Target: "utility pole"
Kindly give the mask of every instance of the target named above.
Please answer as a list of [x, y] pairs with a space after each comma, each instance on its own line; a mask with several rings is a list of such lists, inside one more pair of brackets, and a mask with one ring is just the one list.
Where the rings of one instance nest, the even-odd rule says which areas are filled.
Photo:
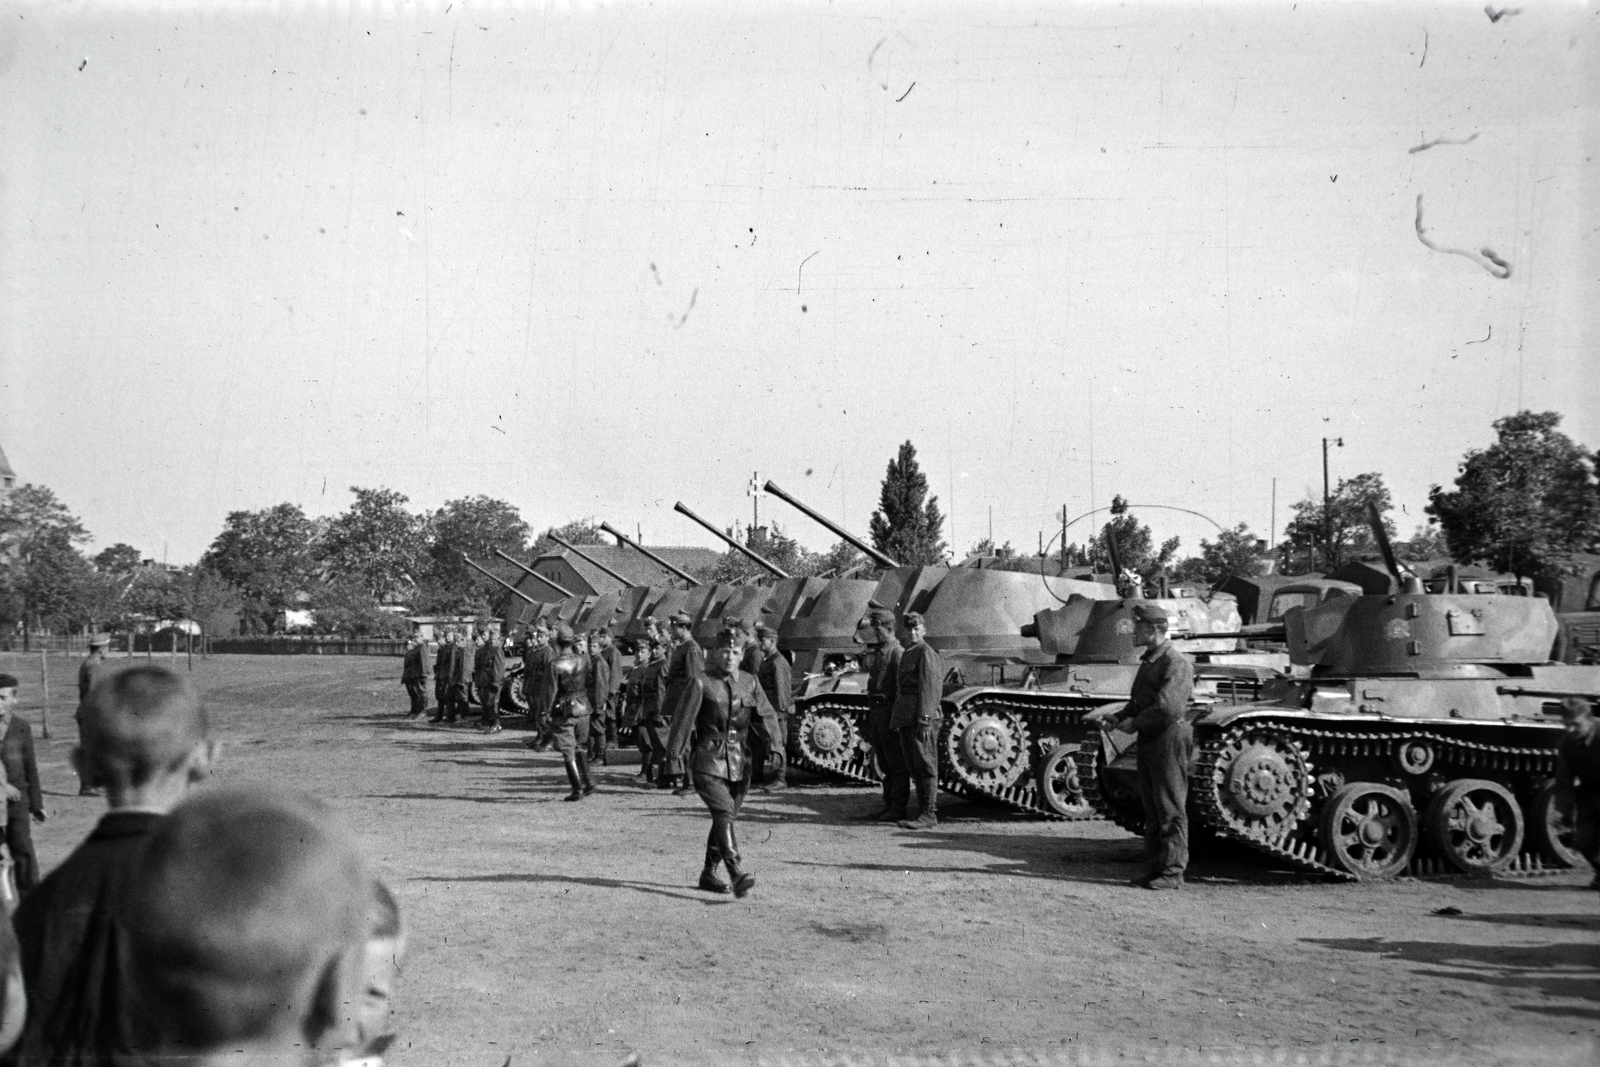
[[1274, 477], [1271, 484], [1271, 506], [1269, 524], [1269, 551], [1275, 552], [1276, 542], [1276, 478]]
[[1067, 511], [1067, 506], [1063, 503], [1061, 511], [1061, 522], [1062, 520], [1060, 557], [1061, 561], [1061, 569], [1064, 574], [1067, 567], [1068, 560], [1067, 553], [1067, 544], [1066, 533], [1068, 524]]
[[762, 490], [758, 472], [753, 471], [751, 479], [747, 488], [747, 493], [752, 499], [753, 514], [751, 530], [754, 531], [759, 525], [759, 502]]
[[[1329, 572], [1334, 569], [1331, 511], [1331, 499], [1328, 456], [1330, 439], [1325, 436], [1322, 440], [1322, 458], [1324, 489], [1324, 556], [1326, 568]], [[1343, 447], [1342, 437], [1332, 439], [1336, 447]]]

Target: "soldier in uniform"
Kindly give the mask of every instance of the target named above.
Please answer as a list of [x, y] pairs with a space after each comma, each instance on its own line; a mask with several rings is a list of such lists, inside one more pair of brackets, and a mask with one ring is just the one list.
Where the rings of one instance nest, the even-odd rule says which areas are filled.
[[402, 673], [402, 683], [408, 694], [410, 703], [409, 717], [419, 717], [426, 709], [428, 683], [431, 679], [431, 669], [426, 646], [417, 635], [413, 634], [407, 641]]
[[499, 722], [499, 710], [500, 694], [506, 678], [505, 658], [499, 640], [485, 630], [479, 634], [479, 645], [474, 658], [473, 681], [478, 693], [482, 708], [483, 731], [490, 734], [501, 732], [502, 728]]
[[629, 684], [635, 688], [637, 713], [636, 729], [642, 754], [642, 765], [640, 777], [647, 783], [654, 781], [658, 775], [665, 776], [666, 737], [664, 672], [666, 664], [666, 646], [660, 641], [652, 641], [641, 646], [641, 663], [635, 667]]
[[[666, 687], [665, 704], [675, 728], [679, 706], [691, 681], [705, 672], [705, 654], [692, 637], [692, 619], [686, 612], [679, 612], [668, 621], [672, 648], [664, 674]], [[667, 775], [657, 783], [663, 788], [671, 788], [676, 782], [675, 795], [686, 795], [693, 791], [686, 759], [690, 737], [685, 733], [681, 738], [674, 727], [669, 733], [667, 753]], [[678, 740], [679, 747], [675, 747], [674, 738]]]
[[561, 753], [572, 791], [564, 800], [577, 802], [595, 790], [589, 779], [587, 749], [591, 712], [587, 671], [582, 659], [577, 652], [573, 633], [566, 624], [559, 624], [554, 634], [555, 652], [551, 670], [555, 685], [552, 712], [552, 728], [555, 747]]
[[608, 683], [603, 720], [603, 731], [600, 741], [600, 760], [603, 765], [608, 765], [608, 750], [616, 745], [618, 728], [622, 717], [622, 689], [626, 681], [621, 650], [614, 642], [609, 626], [601, 626], [595, 629], [593, 654], [596, 658], [605, 660]]
[[[79, 722], [80, 735], [82, 730], [81, 717], [84, 703], [98, 675], [109, 666], [107, 656], [110, 639], [108, 634], [98, 633], [88, 638], [89, 652], [79, 665], [78, 676], [79, 706], [75, 717]], [[79, 796], [99, 796], [99, 788], [80, 779]], [[132, 647], [132, 637], [130, 633], [129, 640], [130, 654]]]
[[588, 749], [590, 761], [607, 765], [607, 730], [611, 689], [610, 662], [599, 645], [598, 632], [591, 631], [588, 640], [584, 642], [587, 652], [586, 672], [589, 686], [588, 693], [591, 709], [591, 726]]
[[788, 716], [793, 704], [791, 668], [787, 660], [777, 648], [777, 631], [759, 624], [755, 629], [759, 659], [754, 673], [774, 713], [774, 723], [758, 757], [764, 765], [772, 768], [771, 778], [765, 788], [769, 791], [786, 789], [786, 747], [788, 735]]
[[896, 688], [903, 649], [895, 635], [892, 615], [886, 610], [874, 609], [865, 620], [867, 642], [872, 650], [869, 654], [868, 694], [870, 702], [866, 722], [867, 739], [876, 754], [882, 777], [882, 809], [865, 817], [870, 820], [898, 823], [906, 817], [910, 790], [910, 780], [905, 765], [898, 738], [890, 726], [896, 699]]
[[1185, 715], [1193, 689], [1193, 668], [1189, 659], [1172, 644], [1167, 635], [1168, 615], [1159, 605], [1137, 601], [1131, 610], [1134, 623], [1134, 643], [1145, 648], [1124, 710], [1111, 714], [1091, 713], [1102, 729], [1130, 728], [1138, 732], [1137, 760], [1139, 793], [1145, 812], [1144, 871], [1129, 882], [1155, 891], [1181, 888], [1188, 858], [1186, 803], [1189, 773], [1194, 761], [1193, 730]]
[[31, 724], [14, 713], [20, 681], [14, 676], [0, 672], [0, 767], [3, 771], [6, 822], [3, 836], [13, 862], [17, 891], [25, 895], [38, 881], [38, 865], [32, 840], [30, 819], [43, 823], [47, 818], [36, 761]]
[[1567, 697], [1562, 700], [1561, 713], [1565, 735], [1559, 746], [1555, 779], [1558, 792], [1571, 799], [1573, 806], [1574, 845], [1596, 871], [1590, 888], [1600, 889], [1600, 722], [1596, 721], [1592, 701], [1581, 697]]
[[708, 670], [690, 681], [673, 719], [669, 748], [674, 751], [689, 749], [688, 761], [697, 792], [713, 815], [699, 887], [709, 892], [726, 893], [731, 887], [717, 875], [718, 865], [727, 866], [735, 896], [744, 897], [756, 883], [753, 875], [744, 870], [737, 842], [736, 821], [749, 785], [750, 761], [747, 733], [752, 719], [773, 714], [755, 677], [737, 668], [744, 652], [738, 631], [724, 629], [719, 633]]
[[944, 669], [939, 653], [925, 642], [925, 623], [918, 612], [906, 612], [901, 622], [909, 641], [900, 658], [896, 682], [896, 697], [890, 725], [899, 739], [905, 771], [915, 784], [920, 808], [917, 820], [898, 822], [905, 829], [930, 829], [937, 826], [938, 763], [937, 744], [941, 721], [940, 703], [942, 695]]
[[447, 630], [442, 634], [434, 660], [434, 675], [435, 713], [429, 720], [430, 724], [442, 722], [446, 712], [450, 697], [450, 689], [448, 677], [452, 651], [453, 631]]
[[549, 748], [549, 716], [554, 697], [554, 682], [550, 670], [554, 655], [549, 643], [550, 628], [543, 619], [534, 625], [523, 653], [524, 670], [523, 675], [524, 694], [528, 705], [528, 722], [534, 734], [524, 743], [538, 752]]

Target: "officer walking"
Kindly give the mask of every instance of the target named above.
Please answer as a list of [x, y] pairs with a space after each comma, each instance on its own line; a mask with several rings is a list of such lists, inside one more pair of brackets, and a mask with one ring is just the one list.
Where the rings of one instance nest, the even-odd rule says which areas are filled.
[[490, 734], [502, 732], [499, 720], [500, 693], [506, 678], [506, 667], [504, 654], [499, 640], [488, 631], [480, 631], [478, 648], [474, 658], [473, 682], [477, 690], [482, 707], [482, 727], [484, 732]]
[[1138, 787], [1145, 814], [1144, 871], [1129, 882], [1155, 891], [1181, 888], [1188, 858], [1186, 803], [1189, 773], [1194, 761], [1193, 731], [1185, 715], [1193, 689], [1193, 665], [1170, 641], [1167, 633], [1168, 615], [1159, 605], [1136, 601], [1131, 610], [1134, 626], [1134, 643], [1145, 648], [1125, 709], [1112, 715], [1091, 714], [1103, 729], [1130, 728], [1138, 732], [1137, 763]]
[[786, 789], [786, 749], [788, 734], [788, 717], [793, 705], [791, 665], [777, 648], [777, 631], [764, 625], [758, 625], [755, 629], [759, 658], [755, 675], [774, 713], [774, 722], [770, 730], [772, 737], [764, 739], [763, 750], [758, 757], [763, 766], [771, 768], [771, 778], [765, 788], [768, 792]]
[[942, 720], [940, 709], [944, 670], [940, 655], [925, 640], [925, 624], [920, 613], [906, 612], [901, 622], [909, 641], [900, 658], [896, 682], [896, 697], [890, 725], [898, 737], [905, 772], [915, 784], [920, 808], [916, 821], [899, 821], [901, 828], [923, 830], [937, 827], [938, 764], [937, 745]]
[[894, 633], [893, 616], [887, 611], [875, 608], [864, 621], [866, 632], [865, 639], [871, 649], [867, 692], [870, 703], [866, 719], [867, 740], [875, 752], [882, 779], [882, 809], [865, 817], [871, 820], [897, 823], [906, 817], [910, 783], [898, 737], [890, 726], [896, 699], [898, 676], [903, 649]]
[[426, 708], [428, 684], [431, 680], [431, 667], [426, 647], [418, 635], [414, 634], [407, 641], [402, 673], [402, 682], [410, 701], [409, 717], [415, 718], [421, 715]]

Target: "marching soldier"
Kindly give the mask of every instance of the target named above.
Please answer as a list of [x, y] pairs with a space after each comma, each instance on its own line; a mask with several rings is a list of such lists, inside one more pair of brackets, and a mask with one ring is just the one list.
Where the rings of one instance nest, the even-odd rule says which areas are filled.
[[876, 754], [883, 777], [881, 810], [868, 816], [872, 820], [897, 823], [906, 817], [910, 784], [898, 738], [890, 726], [896, 699], [896, 688], [903, 649], [895, 635], [892, 615], [883, 609], [874, 609], [865, 620], [867, 642], [872, 650], [869, 656], [868, 694], [870, 703], [866, 721], [867, 738]]
[[777, 631], [760, 624], [755, 629], [759, 659], [754, 673], [774, 713], [774, 721], [767, 737], [763, 739], [762, 751], [758, 757], [762, 767], [771, 767], [771, 779], [764, 788], [769, 791], [786, 789], [786, 749], [788, 734], [788, 717], [793, 704], [791, 665], [777, 648]]
[[1186, 802], [1189, 772], [1194, 760], [1193, 730], [1185, 715], [1193, 688], [1193, 666], [1167, 637], [1168, 614], [1157, 604], [1138, 602], [1132, 607], [1135, 644], [1145, 647], [1125, 709], [1112, 715], [1091, 714], [1104, 730], [1120, 727], [1138, 731], [1137, 766], [1139, 794], [1145, 811], [1144, 871], [1129, 882], [1155, 891], [1181, 888], [1188, 857]]
[[499, 640], [486, 631], [480, 631], [479, 636], [480, 643], [474, 658], [473, 680], [481, 702], [483, 731], [490, 734], [501, 732], [502, 728], [499, 722], [499, 698], [506, 676], [505, 658]]
[[595, 790], [589, 779], [587, 749], [592, 709], [589, 703], [587, 670], [577, 650], [572, 630], [565, 624], [558, 624], [553, 637], [555, 648], [551, 671], [554, 681], [554, 699], [552, 709], [552, 734], [555, 747], [561, 753], [572, 791], [564, 800], [577, 802]]
[[[666, 686], [665, 704], [675, 726], [679, 705], [691, 681], [705, 672], [705, 654], [692, 637], [692, 619], [686, 612], [679, 612], [670, 618], [668, 630], [672, 648], [664, 674]], [[674, 727], [669, 734], [667, 753], [667, 775], [657, 783], [663, 788], [669, 788], [676, 782], [675, 795], [686, 795], [693, 791], [686, 759], [690, 737], [685, 733], [681, 738]]]
[[428, 684], [431, 680], [431, 669], [426, 646], [418, 636], [414, 634], [407, 641], [402, 673], [402, 683], [408, 694], [410, 703], [409, 717], [419, 717], [426, 709]]
[[688, 761], [697, 792], [713, 815], [699, 887], [713, 893], [727, 893], [731, 887], [718, 876], [717, 866], [725, 865], [732, 880], [732, 892], [741, 899], [754, 887], [755, 877], [744, 869], [737, 842], [736, 821], [749, 785], [750, 761], [747, 734], [752, 719], [773, 713], [755, 677], [737, 668], [744, 651], [737, 631], [725, 629], [719, 633], [708, 670], [689, 681], [673, 720], [669, 748], [673, 751], [689, 750]]
[[907, 612], [901, 620], [909, 641], [900, 658], [896, 681], [896, 695], [890, 725], [899, 738], [905, 772], [915, 784], [920, 808], [918, 818], [913, 821], [901, 820], [898, 825], [906, 829], [930, 829], [937, 826], [938, 763], [937, 743], [941, 721], [940, 705], [944, 670], [939, 653], [925, 642], [925, 625], [920, 613]]

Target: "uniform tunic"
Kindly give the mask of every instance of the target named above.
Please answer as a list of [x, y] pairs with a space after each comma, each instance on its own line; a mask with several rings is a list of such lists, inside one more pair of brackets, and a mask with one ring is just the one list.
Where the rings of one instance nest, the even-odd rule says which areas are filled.
[[733, 846], [732, 828], [748, 789], [751, 770], [748, 737], [751, 720], [772, 711], [755, 677], [741, 670], [729, 675], [703, 674], [690, 682], [673, 720], [669, 749], [676, 752], [689, 748], [688, 769], [692, 773], [695, 789], [712, 814], [711, 843], [721, 840], [732, 855], [729, 862], [737, 862], [737, 853]]
[[781, 782], [785, 776], [787, 743], [789, 729], [788, 714], [793, 705], [792, 674], [788, 660], [775, 649], [771, 654], [761, 656], [754, 673], [773, 712], [773, 722], [764, 739], [764, 750], [757, 755], [758, 762], [775, 764], [776, 778]]
[[667, 751], [666, 686], [664, 675], [666, 664], [664, 660], [652, 660], [641, 668], [636, 668], [638, 695], [638, 729], [641, 741], [652, 758], [663, 759]]
[[7, 823], [4, 835], [14, 863], [18, 891], [25, 894], [38, 882], [38, 867], [31, 836], [31, 814], [44, 811], [31, 727], [29, 723], [13, 714], [0, 741], [0, 760], [9, 783], [19, 789], [23, 796], [6, 802]]
[[1600, 873], [1600, 730], [1596, 730], [1586, 742], [1570, 736], [1564, 737], [1558, 749], [1556, 780], [1558, 789], [1571, 795], [1574, 801], [1575, 847]]
[[581, 658], [570, 652], [556, 656], [551, 667], [555, 694], [552, 709], [552, 726], [555, 746], [565, 757], [572, 757], [583, 750], [588, 741], [592, 709], [589, 701], [587, 671]]
[[891, 636], [882, 644], [877, 646], [870, 659], [867, 691], [870, 701], [865, 723], [867, 738], [877, 756], [884, 779], [885, 803], [890, 805], [894, 799], [890, 795], [891, 784], [908, 776], [898, 736], [890, 726], [896, 701], [899, 669], [904, 651], [898, 640]]
[[549, 644], [525, 650], [523, 657], [524, 670], [523, 675], [524, 696], [528, 704], [528, 714], [531, 722], [541, 728], [548, 722], [554, 700], [555, 690], [554, 679], [551, 669], [555, 656]]
[[483, 718], [486, 723], [497, 724], [500, 692], [505, 682], [506, 670], [504, 654], [498, 640], [490, 640], [480, 646], [474, 656], [473, 683], [478, 692], [482, 707]]
[[686, 763], [689, 734], [684, 734], [682, 750], [673, 746], [673, 739], [679, 735], [675, 727], [680, 706], [691, 681], [701, 676], [705, 670], [705, 653], [693, 639], [688, 639], [673, 647], [664, 676], [666, 685], [665, 699], [674, 727], [669, 733], [668, 746], [668, 774], [680, 775], [689, 773]]
[[437, 717], [443, 717], [449, 703], [449, 670], [452, 646], [448, 641], [440, 644], [434, 659], [434, 687]]
[[898, 664], [895, 699], [890, 725], [900, 736], [906, 773], [915, 778], [936, 777], [938, 772], [937, 745], [941, 721], [940, 703], [942, 696], [943, 666], [939, 653], [924, 641], [904, 650]]
[[402, 682], [410, 699], [410, 714], [418, 715], [426, 709], [428, 684], [431, 680], [431, 668], [426, 646], [420, 643], [406, 651], [403, 663]]
[[1148, 873], [1155, 875], [1180, 875], [1187, 866], [1188, 852], [1186, 803], [1189, 771], [1194, 759], [1193, 731], [1185, 716], [1193, 686], [1193, 665], [1169, 640], [1143, 654], [1130, 694], [1128, 724], [1138, 732], [1137, 764], [1139, 792], [1145, 811], [1145, 857]]

